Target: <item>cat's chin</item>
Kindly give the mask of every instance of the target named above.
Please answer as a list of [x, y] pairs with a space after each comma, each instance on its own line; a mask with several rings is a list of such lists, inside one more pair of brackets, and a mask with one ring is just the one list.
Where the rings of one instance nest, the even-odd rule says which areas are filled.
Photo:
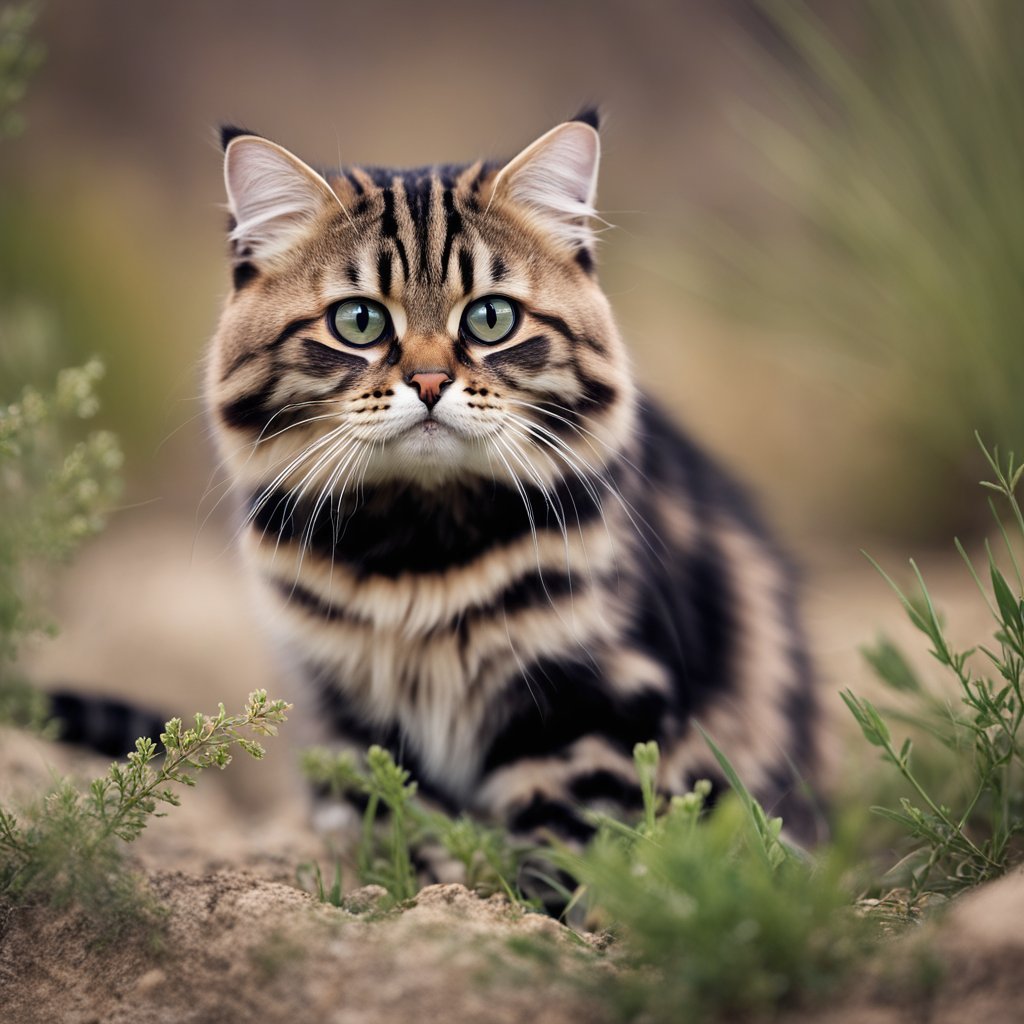
[[366, 480], [374, 482], [390, 481], [395, 482], [405, 481], [429, 488], [443, 486], [457, 480], [491, 473], [489, 461], [480, 441], [434, 419], [428, 419], [416, 424], [390, 440], [375, 453], [366, 471]]

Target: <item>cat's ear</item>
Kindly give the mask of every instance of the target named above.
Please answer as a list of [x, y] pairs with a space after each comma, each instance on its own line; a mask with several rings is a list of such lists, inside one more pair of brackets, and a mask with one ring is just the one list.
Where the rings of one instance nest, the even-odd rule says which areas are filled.
[[494, 182], [492, 198], [509, 201], [527, 212], [554, 237], [572, 250], [589, 249], [594, 239], [590, 220], [594, 217], [600, 148], [599, 134], [589, 120], [574, 120], [559, 125], [534, 142], [502, 168]]
[[229, 207], [234, 223], [230, 235], [236, 258], [259, 266], [269, 264], [308, 236], [325, 212], [342, 209], [340, 201], [324, 178], [284, 148], [258, 136], [245, 134], [230, 136], [225, 149], [224, 175]]

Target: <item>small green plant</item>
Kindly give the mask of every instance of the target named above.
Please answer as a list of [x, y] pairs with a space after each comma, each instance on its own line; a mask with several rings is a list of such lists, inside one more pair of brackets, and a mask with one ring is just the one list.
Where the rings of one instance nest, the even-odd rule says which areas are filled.
[[95, 359], [84, 366], [60, 371], [52, 391], [44, 392], [32, 387], [24, 388], [18, 400], [0, 408], [0, 722], [38, 725], [43, 715], [43, 704], [16, 671], [14, 660], [21, 642], [32, 634], [52, 630], [49, 619], [39, 611], [47, 566], [66, 560], [82, 541], [102, 529], [104, 514], [119, 491], [122, 456], [116, 438], [107, 431], [93, 431], [80, 441], [69, 439], [78, 423], [94, 416], [99, 406], [96, 389], [104, 367]]
[[582, 852], [562, 851], [561, 862], [585, 886], [587, 902], [621, 939], [619, 953], [633, 970], [616, 973], [610, 981], [612, 1000], [627, 1020], [643, 1014], [643, 1020], [731, 1019], [738, 1014], [770, 1011], [780, 1005], [809, 1002], [834, 989], [865, 948], [869, 925], [851, 911], [851, 894], [839, 882], [841, 859], [828, 851], [813, 865], [779, 840], [782, 821], [769, 818], [741, 783], [725, 756], [712, 744], [712, 750], [735, 789], [710, 812], [705, 808], [711, 784], [698, 781], [692, 792], [663, 801], [655, 793], [658, 745], [638, 744], [634, 757], [644, 796], [644, 819], [634, 827], [606, 817], [596, 817], [599, 829], [594, 841]]
[[[502, 830], [488, 827], [464, 815], [455, 818], [425, 807], [417, 798], [417, 785], [385, 749], [372, 745], [361, 768], [350, 754], [335, 754], [318, 747], [304, 752], [303, 771], [313, 782], [327, 785], [338, 798], [349, 792], [359, 794], [367, 800], [356, 852], [356, 872], [360, 884], [376, 884], [386, 888], [391, 906], [413, 897], [419, 888], [412, 852], [436, 846], [462, 866], [466, 886], [482, 893], [500, 891], [516, 902], [524, 901], [515, 884], [519, 866], [532, 848], [516, 846]], [[300, 876], [321, 900], [338, 903], [341, 898], [340, 865], [336, 867], [331, 887], [325, 887], [319, 865], [303, 865]]]
[[45, 797], [17, 813], [0, 807], [0, 906], [44, 901], [59, 906], [79, 904], [112, 935], [141, 916], [150, 918], [153, 910], [142, 893], [138, 880], [125, 866], [123, 844], [137, 839], [152, 817], [161, 817], [160, 804], [177, 806], [181, 801], [173, 786], [195, 786], [195, 774], [208, 767], [225, 768], [231, 760], [234, 746], [260, 759], [266, 753], [256, 737], [274, 735], [290, 706], [283, 701], [268, 699], [265, 690], [251, 693], [241, 714], [229, 715], [222, 704], [215, 716], [198, 715], [187, 729], [179, 718], [169, 720], [161, 737], [162, 761], [155, 742], [140, 737], [126, 763], [113, 763], [107, 773], [82, 790], [64, 778]]
[[[905, 830], [911, 847], [895, 873], [908, 889], [911, 908], [926, 892], [952, 895], [1001, 874], [1024, 859], [1024, 735], [1024, 583], [1019, 552], [1024, 538], [1024, 516], [1014, 493], [1024, 473], [1012, 452], [1003, 461], [997, 448], [990, 451], [981, 446], [994, 478], [981, 483], [1009, 508], [1010, 524], [1005, 523], [994, 500], [989, 501], [1011, 571], [1007, 579], [992, 548], [986, 543], [988, 590], [960, 541], [956, 545], [987, 606], [995, 626], [991, 642], [960, 651], [951, 642], [916, 563], [910, 562], [920, 594], [911, 598], [878, 568], [898, 596], [913, 626], [929, 640], [931, 656], [951, 675], [955, 693], [949, 697], [929, 689], [899, 650], [886, 640], [867, 652], [870, 664], [891, 690], [912, 702], [912, 709], [881, 710], [847, 690], [842, 696], [868, 742], [881, 749], [883, 761], [893, 766], [912, 791], [897, 807], [872, 808]], [[896, 741], [885, 718], [905, 722], [950, 752], [950, 776], [958, 781], [953, 794], [934, 791], [915, 766], [913, 738]]]

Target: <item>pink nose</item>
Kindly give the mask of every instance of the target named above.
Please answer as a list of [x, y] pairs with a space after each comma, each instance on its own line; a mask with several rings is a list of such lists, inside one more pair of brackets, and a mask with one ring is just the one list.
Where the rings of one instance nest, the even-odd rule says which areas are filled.
[[421, 372], [413, 374], [407, 378], [407, 382], [417, 390], [419, 398], [427, 405], [428, 409], [432, 408], [440, 398], [443, 388], [452, 382], [450, 377], [444, 372]]

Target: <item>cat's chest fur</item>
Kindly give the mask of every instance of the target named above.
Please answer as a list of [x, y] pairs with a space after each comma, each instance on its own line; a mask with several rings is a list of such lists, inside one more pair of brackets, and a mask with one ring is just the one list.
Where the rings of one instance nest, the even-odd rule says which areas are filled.
[[[468, 490], [451, 489], [434, 494], [391, 491], [362, 497], [358, 506], [321, 509], [314, 520], [292, 511], [288, 528], [269, 512], [256, 517], [243, 542], [251, 564], [258, 567], [257, 580], [267, 623], [294, 666], [308, 680], [332, 732], [385, 741], [459, 802], [467, 800], [483, 766], [488, 745], [531, 689], [526, 668], [544, 660], [588, 657], [620, 629], [622, 619], [616, 594], [620, 575], [619, 559], [631, 545], [611, 540], [623, 513], [567, 489], [553, 491], [549, 502], [492, 485]], [[562, 530], [553, 500], [575, 509], [576, 523]]]

